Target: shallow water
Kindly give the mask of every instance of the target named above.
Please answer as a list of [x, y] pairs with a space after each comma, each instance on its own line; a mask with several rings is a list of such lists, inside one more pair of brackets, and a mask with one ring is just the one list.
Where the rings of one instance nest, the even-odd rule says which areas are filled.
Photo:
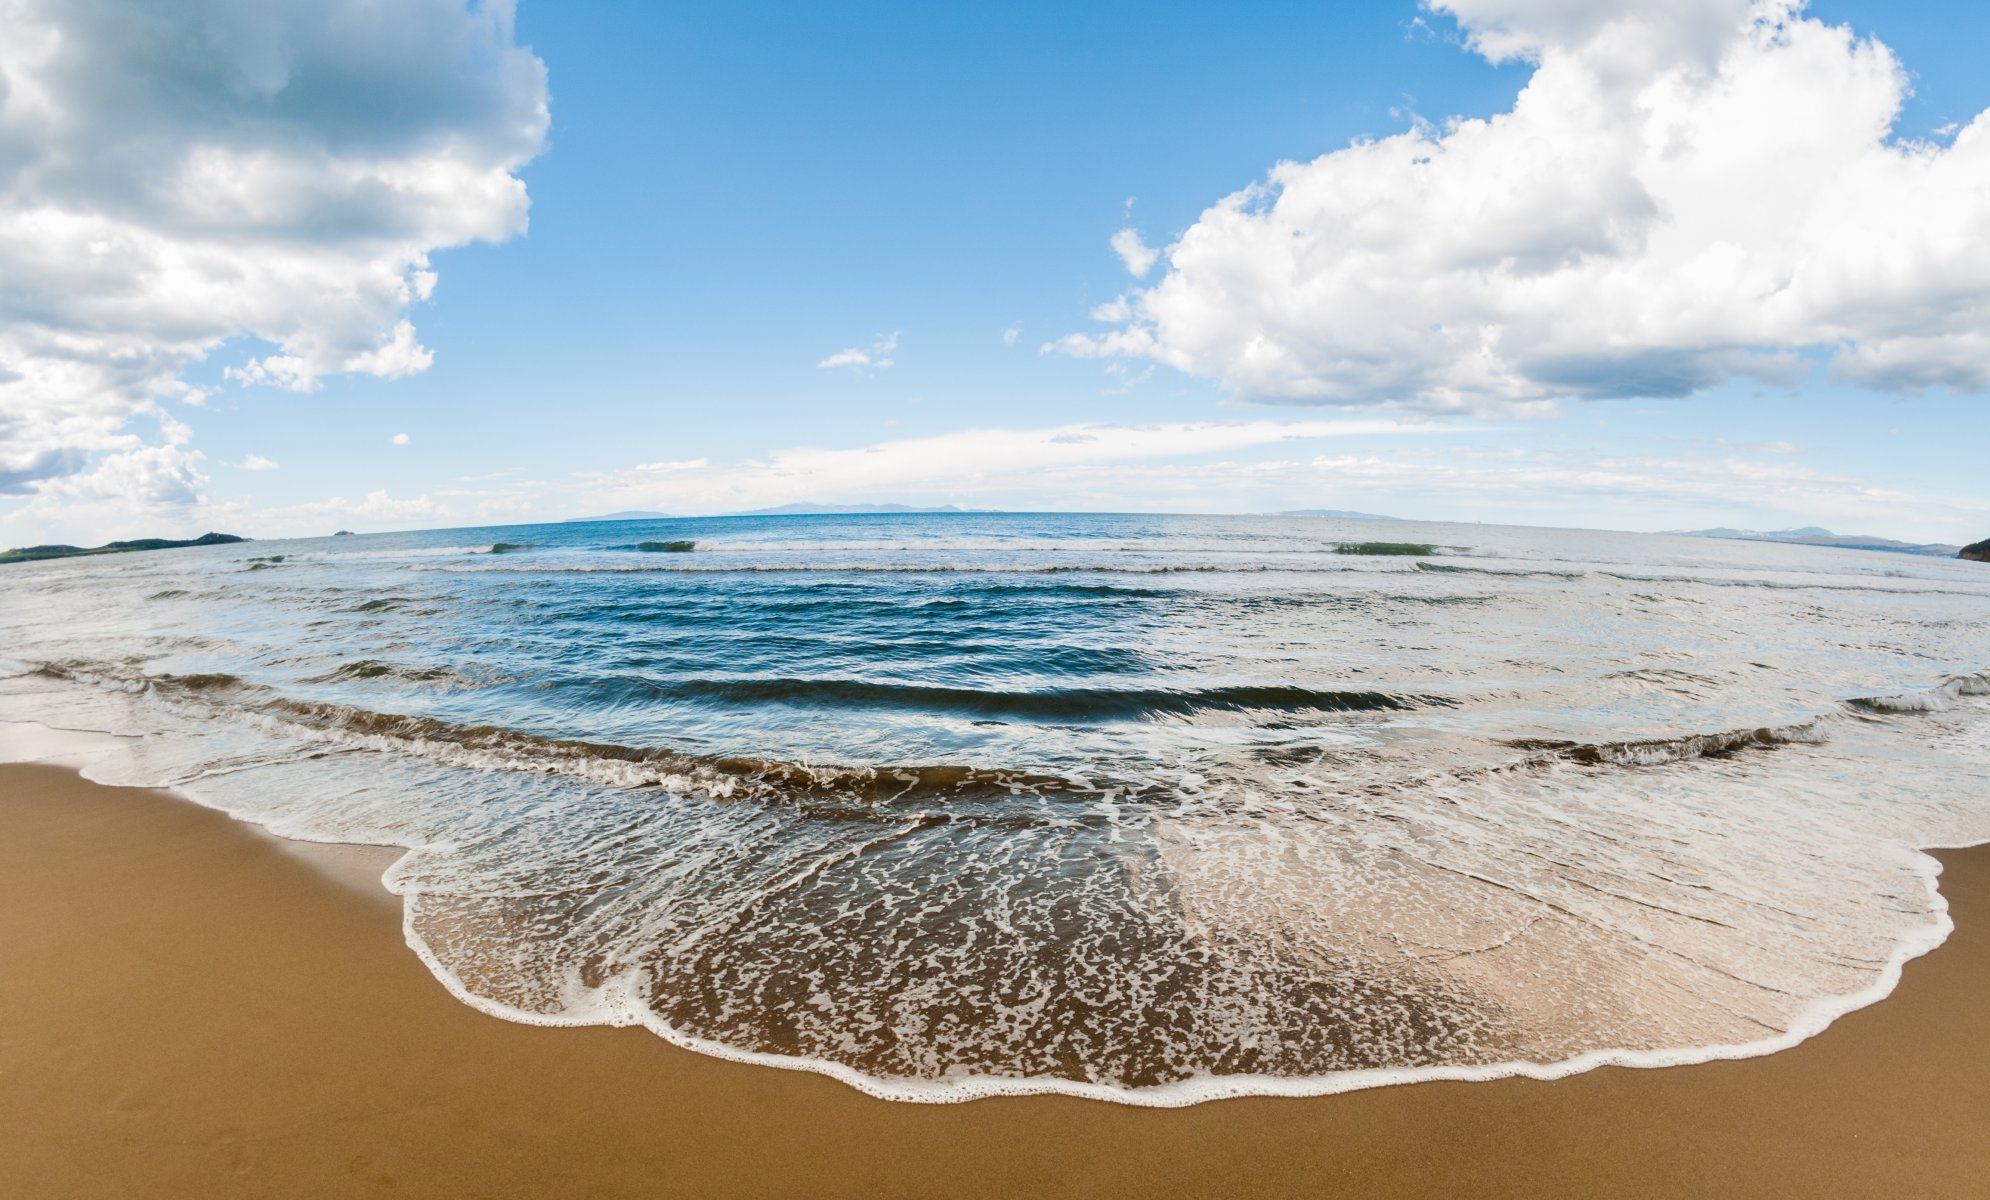
[[[1925, 846], [1990, 838], [1990, 567], [1890, 554], [1582, 531], [1289, 519], [981, 514], [700, 520], [449, 530], [161, 552], [0, 568], [0, 718], [139, 735], [91, 768], [100, 779], [165, 785], [294, 837], [409, 846], [387, 881], [404, 898], [410, 941], [459, 996], [502, 1016], [553, 1023], [641, 1023], [696, 1049], [823, 1069], [880, 1094], [927, 1100], [1048, 1089], [1167, 1104], [1238, 1092], [1317, 1092], [1420, 1076], [1557, 1072], [1602, 1061], [1673, 1062], [1784, 1045], [1890, 988], [1899, 963], [1947, 931]], [[1360, 541], [1432, 543], [1429, 556], [1339, 554]]]

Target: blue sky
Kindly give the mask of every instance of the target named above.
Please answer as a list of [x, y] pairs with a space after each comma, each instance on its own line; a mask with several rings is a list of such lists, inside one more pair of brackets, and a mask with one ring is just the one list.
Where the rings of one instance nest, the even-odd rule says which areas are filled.
[[[1332, 305], [1265, 303], [1267, 335], [1194, 326], [1254, 242], [1212, 240], [1206, 269], [1172, 265], [1167, 252], [1221, 200], [1286, 161], [1306, 163], [1355, 143], [1508, 112], [1547, 56], [1592, 54], [1585, 32], [1549, 31], [1547, 48], [1502, 54], [1489, 39], [1540, 22], [1525, 0], [1456, 4], [1053, 5], [677, 6], [524, 3], [514, 25], [477, 26], [458, 73], [408, 83], [416, 119], [490, 145], [482, 178], [520, 180], [531, 204], [408, 235], [437, 279], [431, 295], [383, 299], [321, 331], [308, 313], [257, 308], [171, 343], [168, 366], [75, 446], [17, 433], [12, 495], [0, 494], [0, 542], [225, 528], [262, 534], [550, 519], [630, 506], [698, 514], [800, 500], [1223, 511], [1332, 506], [1432, 518], [1637, 528], [1818, 523], [1913, 538], [1960, 540], [1990, 535], [1990, 488], [1974, 453], [1990, 432], [1968, 330], [1990, 320], [1985, 279], [1934, 272], [1885, 316], [1810, 315], [1740, 340], [1779, 365], [1753, 378], [1696, 342], [1683, 395], [1624, 395], [1619, 359], [1577, 376], [1523, 365], [1489, 391], [1459, 390], [1456, 361], [1354, 385], [1347, 361], [1393, 354], [1392, 328], [1460, 320], [1456, 310], [1382, 298], [1358, 338]], [[1979, 48], [1990, 41], [1990, 12], [1978, 5], [1816, 2], [1807, 15], [1890, 46], [1912, 82], [1891, 137], [1943, 146], [1990, 104]], [[272, 136], [404, 163], [392, 106], [377, 133], [351, 133], [336, 95]], [[1812, 329], [1860, 344], [1903, 344], [1909, 364], [1834, 375]], [[76, 184], [60, 202], [184, 238], [188, 224], [116, 207]], [[284, 224], [284, 249], [312, 262], [337, 209]], [[433, 359], [363, 357], [403, 317]], [[1577, 279], [1566, 316], [1528, 309], [1526, 336], [1592, 319]], [[1268, 335], [1311, 366], [1260, 373], [1245, 348]], [[1162, 257], [1138, 279], [1108, 243], [1126, 228]], [[1361, 223], [1324, 202], [1320, 219], [1347, 259]], [[277, 101], [310, 78], [309, 62], [278, 55]], [[541, 62], [550, 123], [532, 124], [529, 58]], [[158, 469], [110, 471], [105, 462], [150, 448]], [[1386, 284], [1421, 269], [1378, 257], [1366, 270]], [[1334, 197], [1360, 172], [1348, 165], [1313, 185]], [[1065, 448], [1040, 471], [1031, 462], [1036, 434]], [[820, 366], [848, 348], [890, 365]], [[1668, 355], [1706, 326], [1655, 335]], [[1406, 237], [1437, 216], [1403, 204]], [[377, 265], [381, 234], [347, 254]], [[1552, 204], [1526, 217], [1556, 234]], [[1907, 345], [1923, 328], [1951, 350]], [[418, 0], [445, 21], [461, 4]], [[187, 145], [215, 139], [195, 116]], [[1607, 312], [1587, 337], [1615, 340]], [[416, 72], [415, 57], [366, 70]], [[1126, 295], [1126, 316], [1092, 313]]]

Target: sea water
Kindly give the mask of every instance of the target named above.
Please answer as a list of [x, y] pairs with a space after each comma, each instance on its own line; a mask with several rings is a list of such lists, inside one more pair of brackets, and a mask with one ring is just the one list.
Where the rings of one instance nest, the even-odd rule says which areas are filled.
[[1928, 848], [1990, 837], [1990, 566], [1893, 554], [1606, 532], [1255, 517], [963, 514], [587, 523], [266, 542], [0, 567], [0, 719], [124, 735], [87, 770], [107, 782], [161, 785], [291, 837], [406, 847], [383, 882], [403, 900], [407, 938], [443, 984], [480, 1009], [525, 1022], [639, 1024], [698, 1051], [829, 1072], [877, 1095], [931, 1101], [1049, 1090], [1161, 1105], [1246, 1093], [1319, 1093], [1416, 1078], [1564, 1073], [1602, 1062], [1652, 1064], [1767, 1052], [1890, 990], [1903, 960], [1938, 943], [1949, 928]]

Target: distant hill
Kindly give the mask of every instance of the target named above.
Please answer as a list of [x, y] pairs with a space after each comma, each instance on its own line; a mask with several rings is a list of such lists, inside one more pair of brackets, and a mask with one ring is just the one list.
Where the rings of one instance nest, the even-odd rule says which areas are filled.
[[1990, 538], [1962, 548], [1957, 553], [1956, 557], [1973, 561], [1984, 562], [1990, 562]]
[[0, 563], [9, 563], [81, 556], [88, 556], [239, 543], [250, 540], [239, 536], [211, 532], [193, 540], [175, 540], [154, 538], [112, 542], [95, 548], [86, 548], [62, 544], [53, 544], [16, 548], [0, 554]]
[[926, 514], [959, 513], [985, 513], [1002, 511], [991, 509], [965, 509], [952, 505], [924, 507], [895, 504], [866, 504], [838, 505], [809, 502], [799, 502], [779, 506], [724, 514], [730, 516], [825, 515]]
[[1348, 519], [1394, 521], [1403, 519], [1386, 515], [1344, 510], [1322, 509], [1303, 509], [1275, 512], [1267, 515], [1279, 517]]
[[603, 515], [567, 519], [561, 523], [594, 523], [628, 521], [643, 521], [674, 518], [675, 514], [640, 510], [626, 510]]
[[1732, 540], [1760, 541], [1850, 549], [1882, 551], [1940, 557], [1957, 557], [1958, 547], [1946, 544], [1919, 544], [1870, 535], [1843, 535], [1815, 526], [1779, 531], [1754, 531], [1725, 528], [1672, 532], [1682, 535]]

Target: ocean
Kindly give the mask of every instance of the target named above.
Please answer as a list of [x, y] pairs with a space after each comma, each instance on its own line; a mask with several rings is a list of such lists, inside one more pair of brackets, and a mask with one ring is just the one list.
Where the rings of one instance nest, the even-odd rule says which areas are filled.
[[563, 524], [274, 541], [0, 567], [0, 721], [118, 734], [85, 768], [102, 782], [163, 786], [287, 837], [405, 847], [384, 883], [402, 899], [408, 943], [458, 998], [503, 1018], [543, 1024], [637, 1024], [703, 1053], [826, 1072], [878, 1096], [921, 1101], [1052, 1091], [1163, 1106], [1239, 1094], [1316, 1094], [1418, 1079], [1562, 1074], [1608, 1062], [1657, 1065], [1773, 1051], [1888, 993], [1903, 963], [1949, 931], [1930, 848], [1990, 841], [1990, 566], [1904, 555], [1630, 533], [1297, 518], [1039, 514], [927, 514]]

